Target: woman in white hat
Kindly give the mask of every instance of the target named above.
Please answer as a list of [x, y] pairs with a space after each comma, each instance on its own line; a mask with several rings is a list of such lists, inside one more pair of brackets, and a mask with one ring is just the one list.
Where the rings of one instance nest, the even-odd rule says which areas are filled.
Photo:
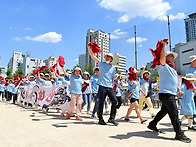
[[89, 78], [90, 80], [90, 76], [88, 72], [86, 70], [83, 74], [83, 81], [89, 84], [89, 86], [87, 86], [86, 90], [82, 93], [83, 101], [82, 106], [82, 110], [83, 108], [87, 103], [87, 114], [90, 114], [91, 102], [91, 95], [92, 93], [90, 81]]
[[145, 102], [147, 105], [149, 109], [149, 112], [152, 118], [154, 117], [154, 112], [152, 103], [150, 97], [148, 96], [149, 82], [150, 79], [149, 78], [151, 74], [149, 71], [145, 71], [145, 66], [143, 66], [143, 69], [141, 73], [140, 86], [141, 89], [143, 90], [144, 94], [141, 92], [140, 93], [139, 104], [139, 108], [140, 114], [143, 108], [143, 103]]
[[70, 115], [73, 111], [76, 104], [77, 105], [76, 110], [76, 120], [82, 121], [81, 114], [81, 105], [83, 101], [82, 98], [82, 93], [81, 88], [82, 90], [82, 85], [84, 82], [81, 76], [79, 75], [81, 75], [81, 71], [80, 67], [76, 67], [73, 69], [73, 73], [70, 75], [67, 74], [65, 70], [64, 71], [65, 75], [68, 79], [68, 76], [70, 80], [70, 84], [71, 100], [70, 107], [67, 113], [66, 118], [69, 119], [70, 119]]
[[[196, 77], [196, 55], [193, 55], [189, 57], [190, 62], [191, 62], [190, 66], [187, 70], [187, 74], [190, 73], [194, 74]], [[195, 92], [196, 90], [196, 80], [193, 85]], [[196, 116], [196, 115], [194, 115], [193, 122], [193, 124], [196, 124], [196, 121], [194, 119]], [[196, 106], [196, 96], [194, 96], [195, 108]]]
[[196, 129], [193, 125], [193, 117], [196, 113], [195, 107], [194, 96], [196, 93], [195, 91], [194, 93], [194, 89], [193, 85], [194, 81], [196, 81], [195, 75], [193, 74], [186, 74], [186, 76], [182, 78], [185, 80], [183, 80], [183, 84], [181, 86], [181, 91], [184, 93], [178, 96], [182, 98], [178, 99], [180, 100], [180, 114], [183, 115], [185, 115], [180, 119], [180, 123], [186, 119], [188, 119], [188, 130], [192, 130], [196, 131]]

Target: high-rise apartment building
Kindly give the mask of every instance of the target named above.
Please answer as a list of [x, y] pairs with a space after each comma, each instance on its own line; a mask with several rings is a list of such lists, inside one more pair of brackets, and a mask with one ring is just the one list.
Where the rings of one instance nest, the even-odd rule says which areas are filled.
[[188, 42], [192, 40], [196, 40], [196, 13], [193, 13], [189, 15], [188, 14], [189, 18], [187, 18], [183, 21], [185, 21], [185, 25], [186, 39], [187, 43]]
[[8, 68], [11, 68], [13, 73], [15, 73], [15, 72], [18, 68], [22, 66], [23, 62], [23, 59], [22, 52], [18, 52], [14, 51], [13, 54], [13, 55], [8, 63]]
[[125, 76], [126, 74], [126, 57], [117, 53], [115, 53], [114, 55], [113, 53], [113, 58], [112, 65], [113, 65], [120, 71], [121, 75]]

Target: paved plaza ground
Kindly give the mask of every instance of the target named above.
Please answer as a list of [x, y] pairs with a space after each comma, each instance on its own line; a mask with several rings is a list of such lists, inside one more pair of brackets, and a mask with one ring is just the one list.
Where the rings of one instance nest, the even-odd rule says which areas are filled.
[[[69, 146], [74, 147], [76, 146], [81, 147], [85, 146], [102, 147], [140, 147], [144, 146], [155, 147], [162, 147], [160, 146], [169, 147], [184, 147], [189, 146], [196, 147], [196, 132], [190, 131], [187, 130], [187, 121], [183, 121], [182, 128], [184, 130], [186, 135], [192, 139], [191, 144], [187, 144], [179, 141], [174, 140], [175, 133], [173, 131], [168, 115], [162, 120], [160, 122], [158, 126], [164, 133], [158, 134], [147, 129], [147, 126], [151, 118], [148, 111], [144, 110], [142, 115], [149, 120], [145, 124], [141, 124], [139, 119], [136, 116], [135, 110], [133, 111], [130, 117], [131, 122], [125, 122], [124, 117], [129, 106], [122, 106], [118, 112], [116, 118], [119, 122], [119, 126], [114, 126], [111, 124], [104, 126], [98, 125], [98, 120], [90, 118], [90, 115], [86, 114], [85, 107], [82, 114], [83, 122], [77, 121], [73, 118], [70, 120], [66, 120], [65, 117], [60, 116], [60, 113], [57, 113], [55, 109], [50, 109], [47, 115], [40, 110], [35, 110], [37, 109], [27, 107], [23, 107], [19, 105], [14, 105], [10, 103], [4, 101], [0, 101], [0, 147], [37, 147], [41, 146], [45, 147], [54, 147]], [[104, 115], [105, 122], [107, 121], [110, 115]], [[155, 112], [158, 112], [159, 108], [155, 108]]]

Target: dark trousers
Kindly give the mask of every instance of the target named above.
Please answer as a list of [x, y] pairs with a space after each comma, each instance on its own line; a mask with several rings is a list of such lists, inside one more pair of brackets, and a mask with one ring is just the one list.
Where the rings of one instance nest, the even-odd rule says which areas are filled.
[[169, 115], [171, 122], [173, 126], [174, 130], [177, 133], [175, 134], [180, 134], [182, 133], [179, 121], [177, 105], [176, 104], [175, 96], [171, 94], [160, 93], [159, 96], [160, 101], [162, 102], [162, 106], [160, 111], [157, 114], [154, 119], [150, 123], [150, 125], [155, 126], [156, 126], [159, 121], [167, 114]]
[[5, 97], [7, 101], [8, 99], [8, 92], [9, 91], [5, 90]]
[[114, 119], [116, 115], [116, 109], [117, 99], [114, 91], [113, 88], [103, 87], [105, 86], [99, 86], [99, 93], [98, 91], [99, 95], [99, 107], [98, 114], [99, 120], [103, 119], [102, 114], [103, 116], [103, 107], [106, 96], [108, 96], [109, 97], [112, 104], [111, 106], [110, 119]]
[[7, 101], [10, 101], [12, 98], [12, 92], [9, 92], [8, 90], [8, 96]]
[[[196, 96], [194, 96], [195, 107], [196, 109]], [[196, 118], [196, 115], [194, 115], [194, 118]]]
[[3, 100], [4, 96], [4, 92], [0, 91], [0, 95], [2, 98]]
[[13, 98], [13, 103], [14, 105], [17, 100], [17, 94], [12, 94]]
[[123, 103], [122, 98], [121, 96], [116, 96], [118, 103], [117, 101], [117, 105], [116, 108], [119, 109], [122, 103]]

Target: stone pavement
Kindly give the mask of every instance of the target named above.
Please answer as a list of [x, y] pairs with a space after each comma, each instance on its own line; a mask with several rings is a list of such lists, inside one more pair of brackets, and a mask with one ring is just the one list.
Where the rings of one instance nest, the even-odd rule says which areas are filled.
[[[84, 146], [89, 147], [93, 146], [94, 147], [131, 147], [129, 146], [136, 147], [134, 146], [140, 147], [144, 146], [155, 147], [161, 146], [168, 147], [179, 147], [183, 146], [184, 147], [189, 146], [196, 147], [196, 132], [188, 131], [187, 126], [188, 121], [184, 121], [182, 125], [182, 129], [184, 130], [186, 135], [192, 139], [191, 144], [187, 144], [179, 141], [174, 140], [175, 133], [173, 131], [168, 115], [162, 120], [160, 122], [158, 126], [164, 133], [158, 134], [147, 129], [147, 125], [151, 119], [147, 110], [143, 111], [142, 115], [149, 120], [145, 124], [141, 124], [139, 118], [136, 117], [135, 111], [133, 111], [130, 117], [131, 121], [127, 122], [124, 121], [124, 117], [127, 111], [128, 106], [122, 106], [118, 112], [116, 118], [119, 122], [119, 126], [113, 126], [111, 123], [106, 126], [102, 126], [97, 124], [98, 120], [90, 118], [90, 115], [86, 115], [86, 108], [84, 108], [82, 116], [83, 120], [82, 122], [74, 120], [76, 119], [71, 117], [71, 120], [66, 120], [65, 117], [60, 116], [60, 113], [57, 113], [55, 109], [50, 109], [47, 115], [42, 111], [27, 107], [23, 107], [19, 105], [14, 105], [10, 103], [4, 101], [0, 101], [0, 147], [37, 147], [41, 146], [54, 147], [69, 146], [76, 147], [74, 146], [82, 147]], [[110, 115], [104, 115], [105, 122], [107, 121]], [[155, 108], [155, 112], [158, 112], [159, 109]]]

